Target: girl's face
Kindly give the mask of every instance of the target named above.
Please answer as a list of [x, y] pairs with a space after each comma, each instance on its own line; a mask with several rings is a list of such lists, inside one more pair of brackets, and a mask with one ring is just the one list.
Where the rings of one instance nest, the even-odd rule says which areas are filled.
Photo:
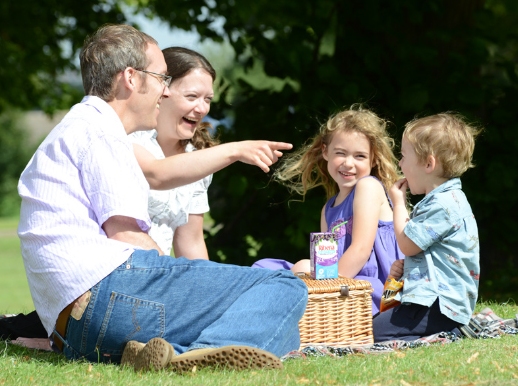
[[160, 106], [157, 129], [160, 137], [175, 140], [191, 139], [199, 122], [209, 113], [211, 101], [214, 95], [212, 84], [213, 80], [209, 73], [200, 68], [196, 68], [183, 77], [174, 81], [169, 88], [171, 94], [168, 98], [164, 98]]
[[333, 179], [338, 185], [341, 194], [344, 198], [353, 188], [360, 178], [370, 175], [372, 167], [372, 160], [370, 144], [367, 138], [364, 134], [356, 132], [345, 132], [341, 131], [334, 134], [329, 145], [323, 149], [323, 158], [328, 161], [327, 165], [328, 171]]

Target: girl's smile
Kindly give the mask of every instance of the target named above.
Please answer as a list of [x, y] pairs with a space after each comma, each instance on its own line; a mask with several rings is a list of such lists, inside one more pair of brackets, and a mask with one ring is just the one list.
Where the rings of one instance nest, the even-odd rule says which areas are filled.
[[353, 131], [349, 132], [339, 131], [334, 133], [331, 142], [323, 150], [323, 158], [328, 161], [327, 166], [329, 174], [338, 185], [341, 197], [345, 197], [353, 188], [360, 178], [370, 175], [372, 166], [371, 163], [370, 144], [367, 138], [364, 134]]

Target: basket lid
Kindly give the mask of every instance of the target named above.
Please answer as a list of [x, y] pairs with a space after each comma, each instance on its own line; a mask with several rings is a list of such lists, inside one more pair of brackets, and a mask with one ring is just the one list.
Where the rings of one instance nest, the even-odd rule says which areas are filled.
[[357, 280], [344, 277], [340, 277], [333, 279], [312, 279], [307, 273], [298, 273], [297, 276], [304, 281], [308, 288], [308, 293], [324, 293], [339, 292], [343, 296], [348, 296], [348, 292], [352, 290], [372, 290], [372, 286], [370, 282], [366, 280]]

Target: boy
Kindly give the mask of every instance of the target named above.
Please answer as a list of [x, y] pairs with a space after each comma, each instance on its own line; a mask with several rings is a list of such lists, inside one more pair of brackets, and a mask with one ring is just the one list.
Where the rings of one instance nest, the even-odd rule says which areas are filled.
[[[443, 331], [453, 331], [469, 322], [478, 296], [479, 274], [479, 245], [477, 225], [470, 206], [461, 188], [460, 176], [469, 168], [473, 167], [472, 158], [477, 130], [464, 122], [462, 117], [448, 112], [413, 120], [406, 125], [402, 140], [400, 167], [405, 177], [394, 184], [389, 193], [393, 204], [394, 226], [397, 241], [401, 250], [407, 257], [394, 263], [390, 274], [397, 279], [401, 278], [405, 281], [402, 291], [396, 298], [402, 304], [375, 317], [373, 321], [374, 338], [375, 342], [397, 339], [409, 341]], [[424, 198], [414, 207], [409, 220], [406, 208], [406, 192], [408, 188], [412, 194], [425, 194]]]

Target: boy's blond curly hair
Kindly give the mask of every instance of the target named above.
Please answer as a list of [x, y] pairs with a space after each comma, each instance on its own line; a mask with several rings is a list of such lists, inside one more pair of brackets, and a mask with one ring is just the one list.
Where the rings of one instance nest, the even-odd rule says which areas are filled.
[[405, 125], [403, 136], [413, 147], [419, 162], [425, 163], [429, 156], [434, 156], [442, 166], [443, 172], [442, 178], [449, 178], [459, 177], [470, 168], [474, 167], [472, 160], [475, 144], [475, 139], [481, 131], [481, 130], [467, 123], [461, 115], [451, 112], [446, 112], [412, 120]]
[[393, 152], [394, 142], [389, 136], [386, 129], [387, 122], [371, 111], [363, 108], [359, 105], [354, 105], [348, 109], [340, 111], [329, 118], [325, 124], [321, 125], [319, 133], [298, 151], [283, 156], [280, 166], [274, 173], [274, 178], [288, 187], [290, 191], [298, 193], [304, 198], [308, 190], [318, 186], [324, 186], [328, 199], [338, 193], [338, 188], [336, 183], [329, 174], [327, 168], [327, 162], [322, 155], [324, 146], [329, 146], [335, 132], [357, 132], [363, 134], [368, 139], [373, 163], [371, 174], [379, 179], [388, 190], [398, 178], [397, 162]]

